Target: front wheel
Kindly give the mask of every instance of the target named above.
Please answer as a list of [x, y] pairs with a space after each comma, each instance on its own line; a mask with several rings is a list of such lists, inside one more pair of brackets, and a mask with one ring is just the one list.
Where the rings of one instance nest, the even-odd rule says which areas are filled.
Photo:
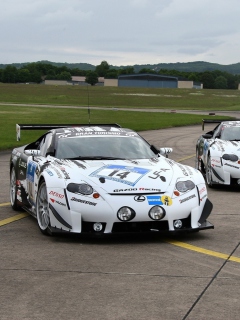
[[42, 181], [39, 187], [37, 195], [36, 204], [36, 208], [38, 225], [42, 233], [46, 235], [50, 235], [51, 234], [50, 225], [50, 220], [49, 207], [47, 194], [47, 190], [45, 181]]
[[207, 185], [211, 188], [213, 186], [212, 177], [211, 159], [210, 155], [209, 155], [207, 160], [206, 173], [206, 181]]
[[195, 168], [200, 171], [201, 171], [201, 162], [199, 158], [199, 151], [200, 150], [196, 149], [196, 155], [195, 164]]

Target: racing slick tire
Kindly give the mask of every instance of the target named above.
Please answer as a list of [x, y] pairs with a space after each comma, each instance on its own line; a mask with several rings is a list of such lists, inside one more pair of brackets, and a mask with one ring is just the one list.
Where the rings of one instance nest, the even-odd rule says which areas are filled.
[[12, 167], [10, 173], [10, 198], [11, 208], [12, 206], [13, 210], [18, 211], [22, 210], [20, 206], [17, 203], [17, 184], [16, 173], [14, 167]]
[[39, 226], [41, 232], [46, 235], [51, 235], [50, 222], [49, 206], [48, 201], [47, 190], [45, 181], [43, 180], [40, 184], [37, 195], [36, 202], [36, 209], [38, 226]]
[[211, 161], [211, 157], [212, 156], [208, 155], [207, 162], [206, 171], [205, 169], [206, 173], [206, 181], [207, 185], [211, 188], [213, 187], [212, 176]]

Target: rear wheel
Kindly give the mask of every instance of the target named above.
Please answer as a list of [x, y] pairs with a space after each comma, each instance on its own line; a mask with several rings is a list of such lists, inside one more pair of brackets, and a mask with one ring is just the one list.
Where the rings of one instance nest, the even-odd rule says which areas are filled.
[[45, 181], [42, 181], [39, 187], [37, 195], [36, 204], [36, 208], [38, 225], [42, 233], [46, 235], [50, 235], [51, 234], [50, 225], [50, 221], [49, 206], [48, 201], [47, 190]]
[[16, 175], [14, 167], [11, 168], [10, 177], [10, 202], [13, 209], [17, 211], [21, 210], [21, 207], [17, 205], [17, 182]]

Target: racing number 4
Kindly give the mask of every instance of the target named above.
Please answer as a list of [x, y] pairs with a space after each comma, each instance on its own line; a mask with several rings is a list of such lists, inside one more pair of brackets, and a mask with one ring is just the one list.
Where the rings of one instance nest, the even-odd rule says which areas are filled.
[[121, 179], [125, 179], [128, 175], [130, 172], [119, 172], [119, 170], [115, 170], [108, 175], [108, 176], [112, 176], [110, 177], [115, 176], [121, 177], [119, 178]]

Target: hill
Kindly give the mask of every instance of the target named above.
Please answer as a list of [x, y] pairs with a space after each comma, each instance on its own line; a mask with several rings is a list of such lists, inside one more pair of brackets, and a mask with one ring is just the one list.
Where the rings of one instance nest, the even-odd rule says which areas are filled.
[[[223, 65], [215, 63], [211, 63], [202, 61], [198, 61], [194, 62], [189, 62], [183, 63], [179, 62], [175, 63], [164, 63], [154, 64], [138, 65], [128, 66], [130, 65], [124, 66], [116, 66], [110, 65], [110, 68], [118, 69], [123, 68], [130, 67], [134, 67], [134, 71], [137, 73], [142, 69], [146, 68], [147, 69], [151, 69], [157, 72], [162, 69], [169, 70], [175, 70], [185, 72], [199, 72], [219, 70], [220, 71], [230, 73], [235, 75], [240, 74], [240, 63], [233, 64], [227, 65]], [[58, 67], [65, 66], [70, 69], [90, 70], [93, 71], [95, 70], [96, 66], [88, 63], [70, 63], [52, 62], [44, 60], [41, 61], [37, 61], [37, 63], [51, 64]], [[24, 63], [13, 63], [9, 65], [14, 66], [19, 69], [30, 62]], [[0, 69], [3, 69], [10, 64], [0, 64]]]
[[149, 65], [134, 65], [134, 69], [137, 73], [143, 68], [147, 68], [152, 69], [158, 72], [158, 71], [162, 69], [169, 70], [175, 70], [185, 72], [198, 72], [211, 71], [218, 70], [223, 72], [227, 72], [233, 74], [240, 74], [240, 63], [233, 64], [227, 65], [223, 65], [201, 61], [195, 61], [197, 62], [193, 62], [181, 63], [180, 62], [174, 63], [161, 63], [153, 65], [147, 64]]

